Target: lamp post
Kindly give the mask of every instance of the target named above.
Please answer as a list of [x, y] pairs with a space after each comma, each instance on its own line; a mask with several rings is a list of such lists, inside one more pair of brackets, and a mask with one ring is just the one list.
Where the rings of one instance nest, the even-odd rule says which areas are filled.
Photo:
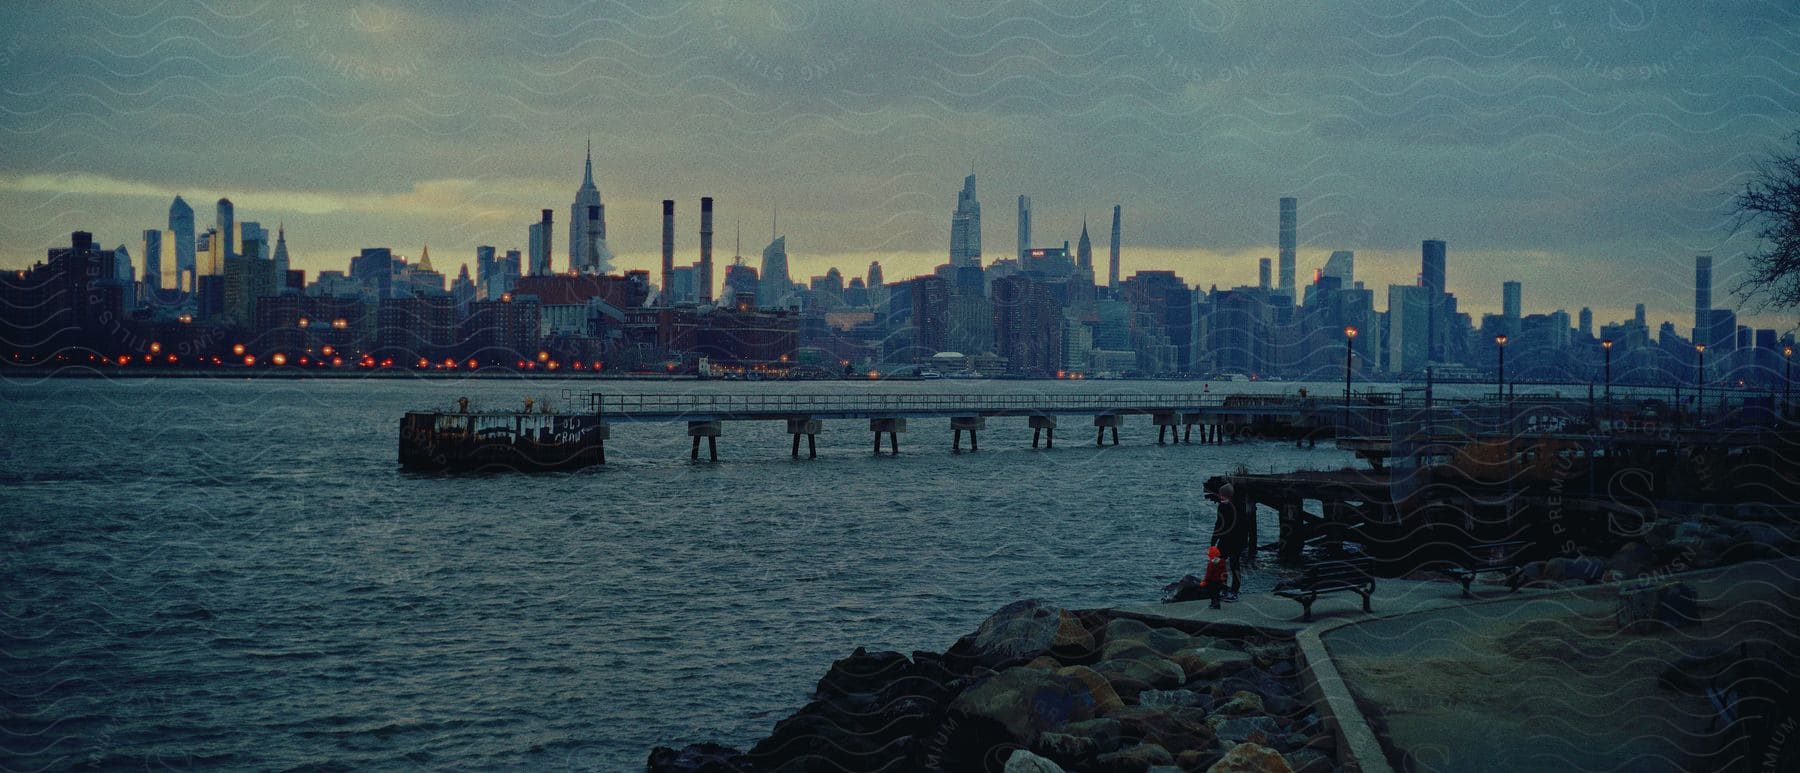
[[1498, 396], [1503, 402], [1505, 398], [1505, 347], [1509, 338], [1504, 334], [1494, 336], [1497, 347], [1497, 356], [1498, 360], [1497, 379]]
[[1611, 358], [1611, 353], [1614, 342], [1610, 339], [1603, 339], [1601, 343], [1604, 353], [1604, 361], [1605, 387], [1604, 396], [1607, 408], [1610, 410]]
[[1352, 393], [1351, 389], [1353, 369], [1353, 343], [1359, 331], [1355, 326], [1346, 326], [1344, 332], [1346, 339], [1345, 380], [1344, 399], [1344, 424], [1347, 432], [1349, 420], [1348, 419]]
[[1784, 417], [1792, 412], [1792, 357], [1795, 348], [1791, 345], [1785, 345], [1782, 350], [1784, 358]]
[[1695, 344], [1697, 355], [1696, 386], [1697, 392], [1695, 417], [1697, 426], [1703, 420], [1704, 410], [1704, 353], [1706, 348], [1705, 344]]

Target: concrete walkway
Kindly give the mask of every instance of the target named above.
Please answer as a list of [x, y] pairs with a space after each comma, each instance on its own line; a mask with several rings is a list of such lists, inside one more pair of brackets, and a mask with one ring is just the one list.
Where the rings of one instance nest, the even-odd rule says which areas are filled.
[[[1338, 764], [1350, 771], [1389, 772], [1388, 753], [1406, 754], [1411, 765], [1436, 770], [1617, 767], [1619, 759], [1664, 760], [1704, 744], [1670, 738], [1709, 718], [1687, 697], [1657, 694], [1654, 682], [1662, 667], [1685, 652], [1723, 645], [1706, 634], [1676, 633], [1677, 645], [1642, 645], [1614, 632], [1618, 584], [1507, 591], [1502, 585], [1476, 583], [1469, 599], [1451, 582], [1380, 580], [1367, 614], [1357, 593], [1331, 593], [1314, 603], [1314, 621], [1302, 622], [1300, 603], [1265, 592], [1250, 594], [1215, 611], [1202, 601], [1120, 608], [1120, 612], [1150, 620], [1162, 619], [1292, 635], [1299, 646], [1305, 685], [1324, 721], [1338, 732]], [[1780, 559], [1681, 573], [1662, 578], [1694, 585], [1707, 619], [1743, 634], [1744, 619], [1773, 631], [1800, 631], [1791, 600], [1800, 597], [1800, 559]], [[1618, 728], [1622, 717], [1613, 709], [1620, 699], [1633, 699], [1644, 716], [1666, 718], [1672, 709], [1683, 716], [1663, 723], [1663, 734]], [[1391, 748], [1383, 745], [1356, 698], [1380, 709]], [[1524, 646], [1523, 667], [1511, 660], [1496, 666], [1494, 651]], [[1562, 743], [1553, 751], [1542, 742], [1581, 729], [1581, 743]], [[1579, 680], [1587, 680], [1584, 704], [1576, 705], [1568, 698]], [[1574, 656], [1557, 648], [1579, 629], [1588, 633], [1572, 643]], [[1548, 714], [1548, 725], [1533, 728], [1518, 724]], [[1546, 701], [1563, 709], [1542, 712]]]

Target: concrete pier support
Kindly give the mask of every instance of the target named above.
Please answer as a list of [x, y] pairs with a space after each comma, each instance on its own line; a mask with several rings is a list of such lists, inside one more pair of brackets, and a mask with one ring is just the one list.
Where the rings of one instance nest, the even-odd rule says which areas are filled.
[[602, 465], [606, 463], [605, 446], [605, 441], [610, 438], [610, 424], [601, 420], [597, 425], [594, 430], [598, 454], [598, 462]]
[[787, 419], [787, 431], [792, 437], [792, 458], [799, 458], [800, 436], [805, 435], [807, 441], [809, 458], [816, 458], [816, 436], [821, 430], [822, 424], [820, 420], [808, 418]]
[[1192, 432], [1195, 425], [1201, 425], [1202, 429], [1202, 442], [1204, 445], [1205, 439], [1205, 429], [1203, 416], [1198, 413], [1184, 413], [1181, 417], [1181, 421], [1184, 432], [1184, 436], [1181, 442], [1191, 444], [1192, 440]]
[[1111, 429], [1112, 445], [1117, 446], [1119, 442], [1118, 428], [1123, 424], [1124, 416], [1117, 414], [1102, 414], [1094, 417], [1094, 425], [1097, 429], [1096, 447], [1105, 445], [1106, 430]]
[[1180, 414], [1176, 412], [1157, 410], [1152, 413], [1153, 423], [1158, 429], [1158, 445], [1166, 445], [1165, 434], [1169, 436], [1169, 442], [1180, 443], [1179, 432]]
[[710, 460], [714, 462], [718, 461], [717, 446], [717, 437], [722, 433], [722, 422], [714, 420], [688, 421], [688, 433], [692, 439], [692, 445], [690, 458], [697, 461], [699, 457], [700, 442], [703, 437], [707, 440]]
[[902, 418], [872, 418], [869, 422], [870, 431], [874, 433], [874, 453], [879, 454], [881, 450], [881, 437], [884, 432], [888, 434], [892, 454], [899, 455], [897, 434], [906, 431], [906, 420]]
[[1033, 431], [1032, 448], [1038, 448], [1040, 432], [1044, 433], [1045, 449], [1053, 448], [1054, 429], [1057, 425], [1056, 417], [1049, 415], [1029, 416], [1029, 424]]
[[969, 435], [971, 452], [978, 451], [977, 431], [985, 428], [985, 417], [977, 416], [969, 416], [965, 417], [951, 417], [951, 424], [953, 435], [953, 453], [960, 453], [960, 444], [962, 432], [967, 431]]

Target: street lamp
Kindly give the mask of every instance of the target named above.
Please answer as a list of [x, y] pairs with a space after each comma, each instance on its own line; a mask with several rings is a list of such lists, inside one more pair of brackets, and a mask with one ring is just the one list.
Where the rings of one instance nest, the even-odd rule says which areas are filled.
[[1498, 367], [1497, 374], [1498, 393], [1501, 400], [1505, 400], [1505, 347], [1509, 338], [1505, 334], [1495, 335], [1495, 342], [1497, 346]]
[[1353, 356], [1353, 343], [1359, 331], [1355, 326], [1345, 326], [1344, 331], [1346, 339], [1345, 378], [1344, 403], [1344, 424], [1347, 431], [1349, 421], [1348, 417], [1350, 409], [1353, 366], [1352, 360]]
[[1782, 350], [1784, 358], [1784, 416], [1792, 412], [1792, 356], [1795, 348], [1791, 345], [1785, 345]]
[[1601, 343], [1604, 351], [1605, 365], [1605, 390], [1604, 394], [1607, 405], [1610, 409], [1611, 353], [1614, 343], [1611, 339], [1604, 339]]
[[1697, 368], [1696, 373], [1697, 387], [1696, 410], [1695, 414], [1696, 424], [1703, 419], [1704, 409], [1704, 353], [1706, 348], [1705, 344], [1696, 344], [1695, 349], [1697, 353]]

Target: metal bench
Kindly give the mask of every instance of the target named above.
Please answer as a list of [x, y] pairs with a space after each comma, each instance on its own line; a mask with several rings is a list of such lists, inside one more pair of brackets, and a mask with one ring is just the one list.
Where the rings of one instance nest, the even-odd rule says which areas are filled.
[[1510, 592], [1518, 590], [1522, 578], [1520, 572], [1526, 562], [1521, 557], [1532, 543], [1523, 540], [1475, 544], [1465, 549], [1469, 559], [1461, 564], [1438, 570], [1443, 574], [1461, 583], [1463, 598], [1471, 598], [1471, 584], [1480, 573], [1503, 572], [1507, 573], [1506, 582]]
[[1376, 585], [1373, 572], [1374, 562], [1368, 555], [1354, 558], [1316, 562], [1307, 566], [1299, 579], [1279, 583], [1274, 590], [1274, 594], [1298, 601], [1303, 605], [1303, 621], [1312, 621], [1312, 605], [1320, 595], [1333, 592], [1351, 591], [1361, 595], [1363, 612], [1372, 612], [1370, 600]]

